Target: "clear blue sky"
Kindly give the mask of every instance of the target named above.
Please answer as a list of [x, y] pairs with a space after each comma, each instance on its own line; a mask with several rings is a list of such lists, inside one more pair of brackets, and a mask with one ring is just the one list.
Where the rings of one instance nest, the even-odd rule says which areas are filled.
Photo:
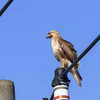
[[[52, 80], [54, 76], [54, 70], [60, 65], [55, 58], [52, 51], [51, 44], [51, 40], [46, 40], [47, 33], [52, 30], [56, 30], [60, 32], [61, 36], [72, 43], [77, 51], [79, 56], [85, 49], [100, 33], [100, 0], [14, 0], [9, 7], [0, 18], [0, 79], [6, 79], [11, 80], [15, 83], [15, 88], [16, 100], [41, 100], [42, 97], [48, 97], [49, 93], [52, 94], [53, 89], [51, 86]], [[68, 74], [69, 79], [71, 80], [69, 90], [70, 100], [100, 100], [100, 77], [99, 79], [100, 73], [100, 40], [88, 53], [81, 61], [81, 67], [78, 69], [83, 79], [82, 83], [82, 87], [78, 87], [72, 75]], [[3, 0], [0, 0], [0, 6], [4, 5]]]

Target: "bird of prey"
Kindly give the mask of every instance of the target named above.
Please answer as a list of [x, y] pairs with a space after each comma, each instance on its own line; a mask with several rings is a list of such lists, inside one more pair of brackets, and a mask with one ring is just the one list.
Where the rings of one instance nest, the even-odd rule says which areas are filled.
[[[60, 35], [58, 31], [54, 30], [52, 31], [50, 31], [47, 36], [46, 38], [50, 38], [52, 40], [51, 43], [53, 51], [55, 57], [58, 61], [59, 63], [60, 61], [61, 67], [59, 68], [68, 68], [77, 58], [78, 57], [77, 52], [74, 48], [72, 44], [66, 40], [63, 39]], [[70, 71], [70, 72], [74, 77], [79, 87], [81, 86], [82, 77], [80, 75], [78, 69], [80, 66], [80, 62], [78, 62]]]

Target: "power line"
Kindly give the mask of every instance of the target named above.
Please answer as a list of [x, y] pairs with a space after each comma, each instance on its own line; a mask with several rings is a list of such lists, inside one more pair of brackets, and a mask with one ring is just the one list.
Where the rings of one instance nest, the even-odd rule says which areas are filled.
[[8, 7], [12, 2], [14, 0], [9, 0], [3, 7], [0, 11], [0, 17]]

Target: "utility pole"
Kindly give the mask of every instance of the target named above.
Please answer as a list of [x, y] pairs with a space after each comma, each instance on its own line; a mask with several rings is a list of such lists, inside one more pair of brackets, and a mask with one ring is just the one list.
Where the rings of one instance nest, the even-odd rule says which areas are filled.
[[0, 100], [15, 100], [15, 96], [14, 87], [14, 83], [12, 81], [6, 80], [0, 80]]
[[69, 93], [68, 90], [70, 81], [67, 77], [67, 74], [66, 77], [62, 78], [61, 77], [62, 73], [63, 74], [65, 70], [65, 68], [57, 68], [55, 71], [55, 76], [52, 82], [52, 87], [54, 87], [54, 100], [69, 100]]

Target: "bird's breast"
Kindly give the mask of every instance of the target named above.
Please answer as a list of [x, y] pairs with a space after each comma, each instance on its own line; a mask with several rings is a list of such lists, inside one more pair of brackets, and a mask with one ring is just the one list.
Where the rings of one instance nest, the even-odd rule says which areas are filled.
[[55, 52], [59, 49], [59, 45], [57, 41], [56, 40], [52, 40], [52, 43], [51, 43], [53, 50], [53, 52]]

